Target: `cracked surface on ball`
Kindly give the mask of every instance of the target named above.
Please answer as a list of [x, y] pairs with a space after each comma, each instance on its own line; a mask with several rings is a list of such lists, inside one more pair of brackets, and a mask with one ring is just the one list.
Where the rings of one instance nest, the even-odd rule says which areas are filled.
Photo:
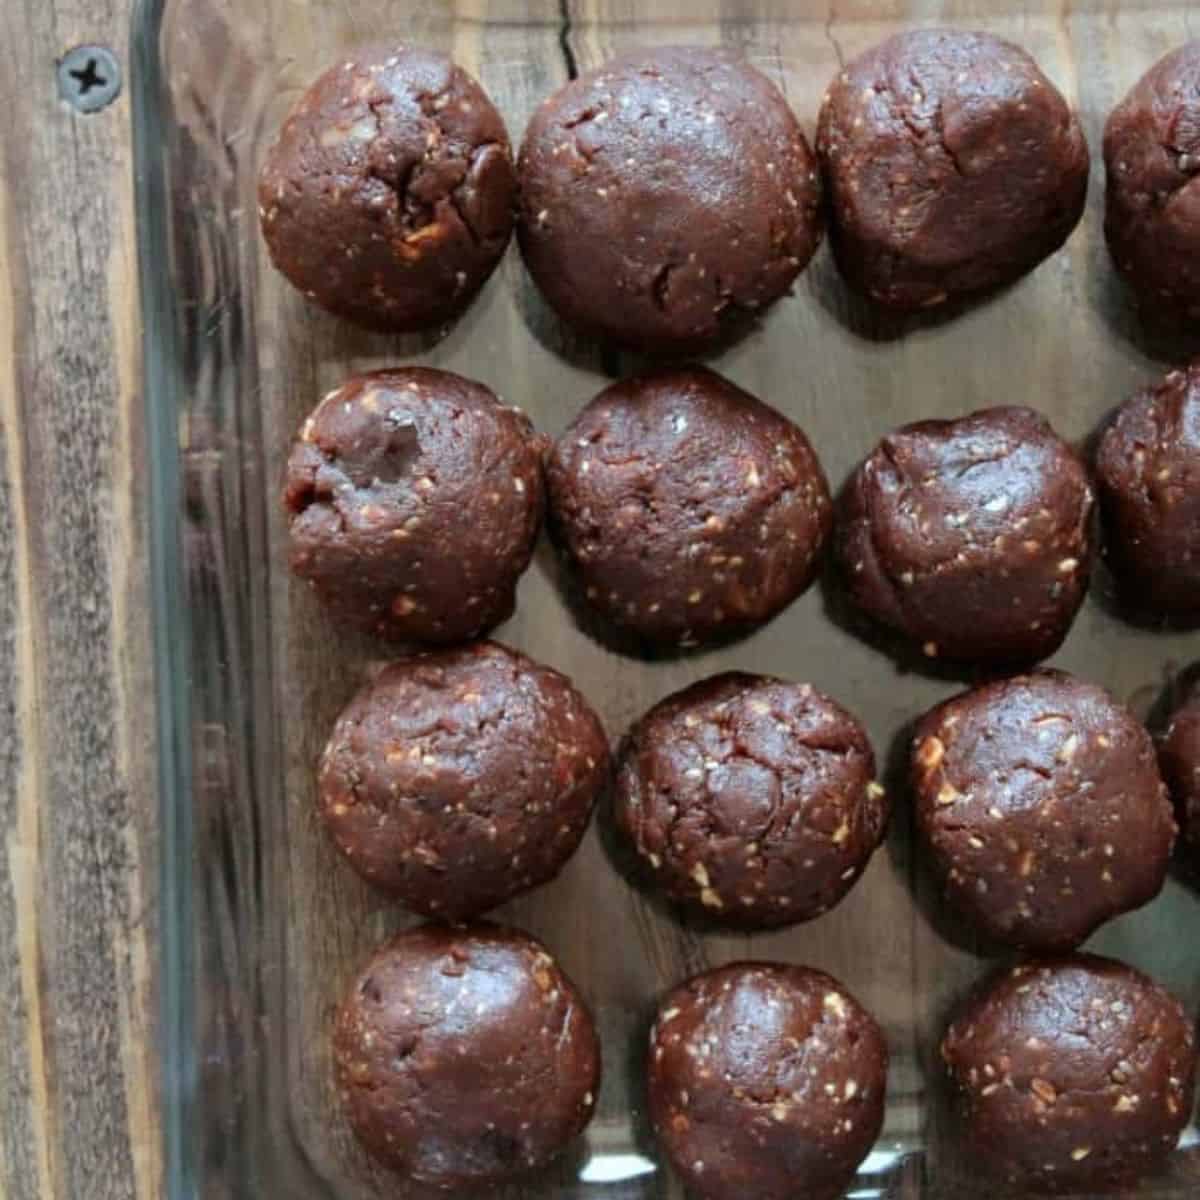
[[730, 672], [704, 680], [659, 702], [635, 724], [623, 748], [615, 785], [615, 821], [650, 871], [654, 884], [675, 901], [723, 921], [753, 927], [770, 927], [812, 919], [835, 905], [853, 887], [881, 840], [888, 812], [884, 790], [875, 780], [875, 760], [864, 728], [849, 712], [808, 685]]
[[303, 293], [330, 311], [366, 327], [384, 331], [409, 331], [439, 324], [466, 306], [495, 268], [509, 240], [514, 217], [516, 178], [505, 124], [481, 87], [469, 74], [436, 51], [389, 44], [332, 66], [301, 96], [266, 155], [258, 186], [261, 227], [274, 265]]

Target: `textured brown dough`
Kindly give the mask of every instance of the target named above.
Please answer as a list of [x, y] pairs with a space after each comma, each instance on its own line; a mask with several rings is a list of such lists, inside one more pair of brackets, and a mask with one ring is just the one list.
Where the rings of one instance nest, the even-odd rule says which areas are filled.
[[546, 1165], [583, 1131], [593, 1115], [600, 1084], [600, 1049], [592, 1019], [578, 991], [538, 941], [519, 931], [484, 923], [454, 928], [424, 926], [397, 935], [372, 957], [347, 991], [334, 1021], [333, 1052], [337, 1082], [348, 1122], [367, 1151], [384, 1164], [424, 1187], [470, 1194]]
[[259, 180], [259, 216], [273, 264], [304, 294], [330, 311], [370, 329], [405, 332], [439, 324], [464, 309], [493, 271], [511, 236], [516, 198], [516, 176], [505, 125], [485, 92], [470, 75], [437, 51], [392, 44], [371, 49], [329, 69], [304, 93], [266, 154]]
[[321, 759], [318, 782], [320, 815], [335, 845], [364, 879], [396, 895], [415, 912], [451, 920], [475, 916], [555, 876], [579, 845], [608, 772], [607, 738], [597, 716], [565, 676], [497, 643], [481, 642], [463, 648], [433, 652], [391, 664], [357, 694], [338, 719]]
[[1199, 359], [1184, 369], [1170, 372], [1161, 382], [1138, 393], [1120, 408], [1101, 438], [1096, 460], [1096, 474], [1106, 537], [1104, 554], [1131, 609], [1186, 625], [1200, 623], [1200, 363]]
[[577, 573], [589, 602], [607, 618], [649, 642], [691, 646], [745, 631], [778, 613], [813, 583], [831, 522], [831, 506], [825, 474], [805, 434], [782, 414], [707, 369], [688, 367], [651, 372], [618, 382], [597, 395], [560, 437], [547, 463], [551, 530]]
[[672, 991], [662, 1002], [650, 1038], [648, 1073], [649, 1113], [657, 1138], [672, 1166], [696, 1200], [834, 1200], [842, 1195], [876, 1140], [882, 1127], [889, 1055], [886, 1041], [874, 1018], [833, 978], [811, 968], [751, 962], [735, 964], [701, 974]]
[[1176, 998], [1148, 977], [1118, 962], [1093, 956], [1079, 956], [998, 971], [974, 995], [945, 1035], [941, 1052], [949, 1077], [966, 1157], [970, 1164], [1021, 1188], [1021, 1194], [1067, 1192], [1091, 1195], [1133, 1188], [1140, 1177], [1158, 1168], [1174, 1148], [1192, 1113], [1196, 1065], [1193, 1020]]
[[1107, 176], [1105, 233], [1115, 266], [1153, 311], [1200, 316], [1200, 41], [1193, 41], [1166, 55], [1148, 71], [1110, 115], [1104, 133], [1104, 154]]
[[810, 686], [762, 676], [730, 673], [706, 679], [661, 701], [636, 723], [623, 747], [615, 788], [615, 821], [651, 872], [655, 884], [672, 900], [730, 923], [762, 929], [811, 919], [837, 904], [860, 877], [882, 837], [888, 812], [884, 790], [875, 780], [875, 760], [864, 728], [848, 711]]
[[1200, 867], [1200, 686], [1193, 688], [1191, 697], [1176, 709], [1159, 747], [1160, 766], [1169, 791], [1174, 801], [1185, 843], [1195, 865]]
[[685, 351], [718, 341], [784, 294], [814, 253], [820, 238], [820, 195], [815, 160], [786, 99], [768, 79], [731, 51], [693, 47], [664, 47], [625, 54], [567, 84], [538, 107], [525, 134], [519, 161], [521, 196], [518, 234], [526, 265], [545, 298], [564, 320], [590, 333], [648, 350]]
[[338, 620], [392, 640], [431, 644], [467, 641], [488, 631], [513, 614], [517, 583], [530, 562], [544, 507], [543, 457], [547, 444], [518, 409], [503, 406], [486, 386], [448, 372], [412, 366], [356, 376], [325, 397], [303, 425], [288, 461], [284, 500], [290, 516], [290, 563], [295, 574], [308, 580]]
[[887, 436], [852, 476], [840, 503], [835, 548], [851, 601], [876, 620], [906, 636], [928, 656], [980, 662], [1027, 663], [1049, 656], [1061, 645], [1086, 594], [1093, 554], [1092, 522], [1093, 494], [1082, 462], [1040, 414], [1024, 407], [997, 407], [954, 420], [929, 420], [908, 425]]
[[919, 834], [945, 887], [948, 900], [992, 939], [1046, 953], [1073, 948], [1109, 919], [1150, 902], [1163, 887], [1176, 830], [1152, 741], [1144, 727], [1103, 689], [1055, 670], [1001, 680], [961, 694], [933, 709], [919, 722], [912, 744], [911, 773]]
[[832, 208], [831, 240], [839, 268], [850, 284], [878, 303], [903, 310], [927, 308], [1002, 285], [1025, 274], [1062, 245], [1083, 214], [1090, 161], [1081, 126], [1064, 98], [1021, 47], [987, 34], [934, 28], [894, 35], [848, 64], [831, 83], [821, 108], [816, 146]]

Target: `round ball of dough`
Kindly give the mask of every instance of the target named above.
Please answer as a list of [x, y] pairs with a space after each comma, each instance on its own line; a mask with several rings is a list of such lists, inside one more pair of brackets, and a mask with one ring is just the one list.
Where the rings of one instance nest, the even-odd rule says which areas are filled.
[[890, 433], [854, 473], [841, 500], [835, 547], [850, 599], [875, 620], [907, 637], [929, 657], [985, 662], [1031, 662], [1049, 656], [1061, 645], [1086, 594], [1091, 567], [1093, 494], [1083, 464], [1040, 414], [1026, 408], [1000, 406], [957, 419], [920, 421]]
[[507, 246], [513, 223], [516, 177], [505, 125], [485, 92], [470, 75], [436, 50], [385, 44], [329, 68], [300, 98], [265, 157], [258, 186], [261, 226], [272, 261], [296, 288], [327, 310], [367, 328], [384, 331], [407, 331], [438, 325], [464, 308], [491, 274]]
[[1195, 863], [1200, 866], [1200, 688], [1195, 688], [1190, 698], [1178, 707], [1159, 746], [1160, 766], [1170, 794], [1174, 802], [1185, 843]]
[[1200, 363], [1199, 359], [1184, 369], [1170, 372], [1161, 382], [1136, 394], [1120, 408], [1101, 438], [1095, 465], [1104, 526], [1106, 558], [1130, 607], [1186, 625], [1200, 623]]
[[819, 187], [815, 161], [797, 121], [778, 88], [733, 51], [698, 47], [661, 47], [624, 54], [564, 85], [537, 108], [524, 137], [519, 163], [521, 189], [519, 241], [527, 267], [547, 301], [565, 321], [589, 333], [648, 350], [691, 350], [721, 339], [783, 295], [814, 253], [820, 238]]
[[810, 920], [834, 906], [854, 886], [880, 841], [888, 815], [884, 790], [875, 780], [875, 760], [864, 728], [848, 711], [810, 686], [762, 676], [730, 673], [704, 680], [659, 702], [635, 724], [623, 747], [615, 787], [615, 821], [651, 872], [654, 882], [671, 900], [733, 924], [763, 928]]
[[438, 1189], [480, 1189], [544, 1166], [582, 1132], [592, 1117], [600, 1082], [600, 1049], [591, 1016], [577, 990], [538, 941], [519, 931], [483, 923], [464, 927], [423, 926], [397, 935], [373, 956], [350, 986], [334, 1018], [333, 1051], [337, 1084], [351, 1128], [369, 1154], [415, 1183]]
[[960, 1132], [970, 1163], [1029, 1192], [1103, 1193], [1135, 1185], [1139, 1177], [1159, 1166], [1176, 1144], [1192, 1113], [1196, 1063], [1193, 1022], [1178, 1001], [1150, 978], [1118, 962], [1093, 956], [1080, 956], [1007, 969], [991, 977], [948, 1029], [940, 1050], [949, 1075]]
[[879, 1135], [883, 1119], [888, 1063], [887, 1044], [875, 1020], [836, 980], [814, 969], [765, 963], [741, 963], [702, 973], [664, 998], [651, 1033], [648, 1072], [649, 1113], [657, 1138], [674, 1170], [697, 1200], [833, 1200], [842, 1195]]
[[1104, 154], [1107, 176], [1105, 233], [1115, 266], [1149, 306], [1194, 317], [1200, 314], [1200, 185], [1196, 181], [1200, 168], [1200, 41], [1193, 41], [1165, 56], [1144, 75], [1111, 114], [1105, 127]]
[[875, 302], [901, 310], [924, 309], [1016, 280], [1061, 246], [1080, 219], [1085, 204], [1089, 164], [1088, 148], [1078, 120], [1064, 98], [1022, 48], [988, 34], [935, 28], [894, 35], [849, 63], [831, 83], [820, 111], [817, 148], [833, 213], [831, 237], [837, 263], [845, 279]]
[[284, 499], [288, 514], [291, 570], [309, 582], [337, 620], [392, 640], [431, 644], [467, 641], [488, 631], [513, 614], [517, 583], [530, 562], [544, 507], [543, 456], [547, 445], [520, 411], [502, 405], [486, 386], [448, 372], [412, 366], [354, 377], [325, 397], [305, 422], [288, 459]]
[[575, 570], [589, 603], [613, 622], [648, 642], [690, 646], [744, 632], [775, 615], [810, 586], [814, 579], [831, 522], [831, 505], [824, 471], [804, 433], [780, 413], [711, 371], [689, 366], [651, 372], [620, 381], [601, 392], [563, 433], [554, 448], [547, 466], [551, 530]]
[[465, 647], [429, 653], [390, 664], [359, 692], [339, 716], [321, 759], [318, 781], [319, 814], [335, 845], [359, 874], [425, 916], [458, 920], [477, 915], [554, 877], [578, 847], [608, 773], [607, 739], [598, 717], [565, 676], [497, 643], [479, 642]]
[[1042, 952], [1073, 949], [1108, 919], [1146, 904], [1160, 893], [1177, 830], [1146, 729], [1102, 688], [1053, 670], [995, 681], [955, 697], [931, 710], [919, 722], [912, 744], [911, 772], [919, 834], [945, 887], [948, 900], [992, 939]]

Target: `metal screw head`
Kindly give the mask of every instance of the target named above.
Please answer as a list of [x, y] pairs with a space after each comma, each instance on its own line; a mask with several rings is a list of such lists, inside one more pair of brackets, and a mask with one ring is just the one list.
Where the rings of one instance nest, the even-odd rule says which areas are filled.
[[72, 49], [59, 60], [57, 72], [60, 97], [78, 111], [85, 113], [94, 113], [108, 106], [120, 94], [121, 74], [118, 61], [107, 48], [91, 45], [84, 45]]

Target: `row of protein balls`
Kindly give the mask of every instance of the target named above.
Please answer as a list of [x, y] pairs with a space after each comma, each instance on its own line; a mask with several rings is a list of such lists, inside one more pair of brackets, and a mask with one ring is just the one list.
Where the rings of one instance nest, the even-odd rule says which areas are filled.
[[[684, 47], [638, 50], [568, 83], [536, 108], [515, 168], [504, 123], [479, 84], [440, 53], [401, 45], [363, 53], [331, 68], [300, 98], [266, 157], [258, 189], [262, 228], [274, 263], [304, 294], [336, 313], [373, 329], [406, 330], [442, 323], [466, 306], [496, 266], [516, 221], [523, 257], [538, 287], [562, 318], [586, 332], [647, 349], [683, 351], [723, 339], [784, 294], [815, 252], [828, 214], [836, 261], [848, 282], [875, 302], [898, 309], [923, 309], [993, 288], [1024, 274], [1062, 244], [1084, 212], [1090, 154], [1076, 115], [1029, 55], [1012, 43], [981, 33], [929, 30], [891, 37], [845, 66], [824, 96], [814, 155], [783, 95], [765, 77], [729, 51]], [[1200, 43], [1189, 44], [1156, 64], [1111, 115], [1105, 133], [1108, 238], [1115, 264], [1155, 309], [1191, 315], [1200, 307], [1200, 223], [1192, 181], [1200, 157]]]
[[[1085, 465], [1041, 416], [1027, 407], [996, 407], [954, 420], [919, 421], [888, 434], [854, 472], [842, 494], [836, 521], [824, 470], [804, 433], [781, 413], [705, 368], [666, 368], [621, 380], [594, 397], [551, 447], [519, 410], [502, 405], [487, 387], [448, 372], [408, 366], [355, 377], [328, 395], [305, 422], [288, 460], [286, 484], [291, 564], [345, 623], [408, 644], [446, 644], [478, 638], [513, 613], [517, 582], [529, 564], [548, 495], [549, 525], [584, 604], [638, 643], [690, 647], [740, 634], [782, 610], [814, 581], [831, 534], [844, 588], [857, 608], [928, 656], [983, 663], [1031, 663], [1054, 653], [1065, 637], [1087, 590], [1094, 555], [1094, 491]], [[1120, 408], [1101, 433], [1093, 463], [1109, 563], [1131, 607], [1179, 625], [1200, 622], [1200, 361], [1140, 392]]]
[[[468, 1187], [542, 1166], [588, 1123], [599, 1094], [599, 1046], [582, 998], [539, 944], [520, 932], [461, 922], [555, 875], [577, 846], [611, 772], [602, 723], [565, 677], [495, 643], [481, 642], [395, 661], [359, 692], [338, 720], [319, 766], [319, 813], [339, 850], [364, 877], [418, 912], [458, 922], [404, 933], [380, 950], [352, 985], [335, 1020], [333, 1060], [349, 1124], [371, 1154], [421, 1182]], [[1163, 774], [1194, 821], [1200, 809], [1200, 697], [1180, 709], [1161, 747], [1162, 774], [1147, 730], [1100, 688], [1056, 671], [997, 680], [938, 705], [917, 723], [909, 759], [918, 832], [952, 905], [986, 935], [1044, 956], [992, 980], [952, 1026], [942, 1044], [967, 1147], [998, 1174], [1029, 1187], [1081, 1191], [1123, 1184], [1155, 1166], [1174, 1146], [1192, 1111], [1195, 1059], [1192, 1018], [1161, 987], [1119, 963], [1063, 956], [1108, 918], [1149, 901], [1161, 888], [1176, 832]], [[888, 809], [864, 730], [846, 710], [806, 685], [730, 673], [698, 683], [651, 708], [624, 740], [613, 782], [614, 820], [663, 894], [716, 920], [753, 929], [813, 918], [837, 902], [860, 876], [882, 835]], [[701, 1198], [759, 1198], [838, 1195], [880, 1132], [888, 1052], [878, 1026], [837, 981], [805, 968], [749, 963], [696, 978], [667, 997], [651, 1033], [648, 1112], [668, 1158]]]
[[[604, 725], [565, 676], [497, 643], [484, 641], [393, 661], [364, 686], [339, 716], [319, 762], [318, 791], [321, 819], [338, 850], [364, 878], [425, 917], [470, 919], [555, 876], [577, 848], [611, 776], [613, 820], [645, 881], [677, 905], [728, 925], [760, 930], [815, 919], [840, 901], [859, 879], [882, 838], [890, 811], [866, 731], [848, 710], [808, 685], [741, 673], [715, 675], [662, 699], [625, 736], [613, 773]], [[1057, 670], [998, 679], [946, 700], [918, 720], [910, 748], [909, 778], [919, 838], [953, 908], [992, 941], [1044, 954], [1074, 949], [1107, 920], [1150, 902], [1162, 888], [1182, 820], [1189, 853], [1200, 866], [1200, 693], [1180, 705], [1158, 747], [1135, 717], [1100, 687]]]
[[[516, 930], [479, 922], [451, 927], [428, 925], [398, 935], [376, 952], [353, 981], [336, 1014], [333, 1052], [337, 1082], [351, 1127], [371, 1156], [422, 1186], [469, 1195], [545, 1167], [583, 1131], [595, 1112], [601, 1078], [601, 1047], [584, 998], [540, 942]], [[964, 1170], [973, 1180], [979, 1168], [1029, 1194], [1117, 1192], [1162, 1166], [1192, 1116], [1197, 1066], [1193, 1016], [1167, 990], [1136, 970], [1112, 960], [1079, 954], [1005, 969], [988, 978], [962, 1006], [940, 1042], [945, 1087], [951, 1098]], [[697, 1200], [834, 1200], [842, 1195], [883, 1129], [889, 1056], [886, 1038], [875, 1018], [835, 979], [810, 967], [743, 961], [698, 975], [668, 993], [658, 1007], [645, 1053], [645, 1113], [664, 1156]]]

